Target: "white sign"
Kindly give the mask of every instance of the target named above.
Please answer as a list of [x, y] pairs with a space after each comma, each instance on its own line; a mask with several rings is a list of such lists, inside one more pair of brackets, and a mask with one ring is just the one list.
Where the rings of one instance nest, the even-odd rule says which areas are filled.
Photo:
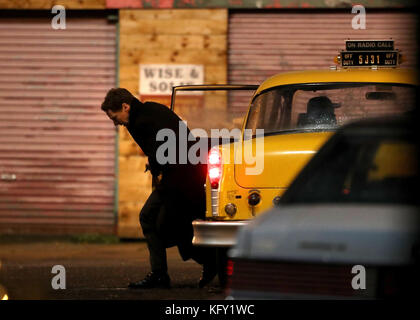
[[182, 85], [188, 85], [203, 84], [204, 78], [204, 65], [199, 65], [167, 64], [140, 64], [139, 91], [140, 95], [172, 95], [172, 87]]

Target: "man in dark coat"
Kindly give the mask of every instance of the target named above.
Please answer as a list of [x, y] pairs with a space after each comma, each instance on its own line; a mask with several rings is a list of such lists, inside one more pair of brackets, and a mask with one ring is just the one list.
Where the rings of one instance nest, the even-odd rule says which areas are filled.
[[[204, 164], [190, 164], [187, 158], [187, 163], [179, 163], [179, 152], [186, 152], [179, 149], [180, 143], [187, 143], [187, 148], [194, 142], [181, 140], [187, 137], [180, 137], [180, 132], [191, 133], [183, 121], [171, 110], [166, 106], [152, 102], [141, 102], [125, 89], [121, 88], [109, 89], [101, 108], [116, 125], [124, 125], [148, 158], [148, 167], [156, 184], [154, 189], [144, 205], [140, 213], [140, 223], [148, 246], [150, 257], [151, 272], [143, 280], [130, 284], [129, 287], [136, 288], [170, 287], [170, 279], [167, 272], [166, 248], [177, 245], [183, 261], [192, 258], [203, 266], [203, 273], [198, 285], [202, 287], [211, 281], [217, 273], [211, 254], [203, 249], [192, 246], [192, 240], [193, 234], [192, 221], [199, 218], [203, 219], [205, 214], [205, 193], [204, 186], [206, 175], [206, 168]], [[158, 159], [158, 150], [165, 141], [157, 141], [157, 134], [162, 130], [171, 130], [176, 138], [175, 148], [177, 152], [176, 162], [163, 163], [162, 159]]]

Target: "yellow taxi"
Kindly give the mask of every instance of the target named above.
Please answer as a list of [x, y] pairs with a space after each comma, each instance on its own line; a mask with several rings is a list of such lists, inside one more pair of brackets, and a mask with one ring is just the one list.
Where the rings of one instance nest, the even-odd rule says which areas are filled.
[[[235, 244], [237, 230], [251, 219], [278, 203], [282, 195], [299, 172], [318, 150], [342, 124], [358, 119], [405, 113], [414, 109], [417, 80], [415, 71], [400, 68], [401, 56], [400, 52], [394, 49], [393, 40], [379, 41], [348, 40], [346, 44], [346, 50], [342, 51], [335, 60], [338, 65], [326, 70], [315, 70], [277, 74], [264, 81], [256, 90], [251, 100], [247, 114], [243, 121], [240, 138], [236, 141], [215, 146], [209, 151], [207, 165], [208, 173], [206, 183], [206, 216], [204, 220], [193, 221], [194, 233], [193, 244], [199, 246], [217, 247], [225, 250]], [[369, 51], [358, 49], [369, 47]]]

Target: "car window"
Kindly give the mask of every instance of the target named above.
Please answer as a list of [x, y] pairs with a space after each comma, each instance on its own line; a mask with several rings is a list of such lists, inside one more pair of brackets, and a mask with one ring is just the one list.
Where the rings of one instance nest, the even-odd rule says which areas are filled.
[[416, 180], [418, 172], [417, 161], [417, 149], [415, 143], [396, 139], [371, 140], [364, 138], [351, 139], [343, 137], [341, 141], [335, 145], [317, 166], [312, 168], [311, 172], [307, 171], [305, 177], [298, 187], [289, 189], [288, 202], [314, 202], [318, 203], [333, 202], [378, 203], [416, 203]]
[[385, 141], [380, 143], [373, 160], [373, 164], [368, 171], [367, 181], [372, 182], [383, 181], [387, 179], [400, 178], [408, 178], [417, 174], [416, 152], [416, 148], [413, 144], [391, 141]]
[[279, 133], [292, 130], [330, 130], [354, 120], [380, 116], [401, 114], [410, 111], [415, 104], [415, 87], [390, 84], [372, 84], [368, 83], [362, 84], [346, 83], [348, 84], [317, 84], [295, 85], [277, 87], [266, 91], [257, 96], [252, 102], [246, 125], [246, 129], [252, 129], [255, 136], [256, 129], [264, 129], [265, 134]]
[[213, 130], [219, 130], [226, 129], [229, 131], [234, 130], [239, 138], [242, 127], [244, 117], [248, 108], [248, 104], [252, 97], [255, 91], [254, 86], [238, 86], [234, 88], [219, 86], [204, 88], [191, 86], [186, 89], [178, 88], [175, 92], [173, 99], [173, 109], [181, 119], [187, 122], [188, 127], [192, 130], [197, 129], [193, 134], [197, 137], [207, 137], [211, 136]]

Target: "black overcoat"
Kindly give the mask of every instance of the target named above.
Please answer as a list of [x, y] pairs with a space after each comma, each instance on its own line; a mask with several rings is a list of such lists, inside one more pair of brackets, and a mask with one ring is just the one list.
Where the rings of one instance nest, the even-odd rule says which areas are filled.
[[[182, 121], [174, 112], [164, 105], [152, 102], [142, 103], [135, 97], [130, 105], [128, 131], [148, 158], [151, 172], [154, 177], [162, 174], [161, 182], [156, 188], [160, 193], [165, 202], [165, 216], [159, 219], [159, 230], [165, 230], [162, 235], [166, 238], [168, 244], [175, 244], [179, 247], [182, 258], [189, 258], [182, 254], [183, 250], [179, 245], [191, 243], [193, 234], [191, 222], [195, 219], [203, 219], [205, 214], [205, 192], [204, 187], [206, 176], [206, 164], [191, 164], [189, 160], [185, 163], [179, 163], [179, 143], [186, 143], [179, 133], [179, 126], [185, 126], [180, 130], [186, 130], [189, 135], [189, 130]], [[156, 141], [157, 133], [163, 129], [170, 129], [176, 134], [177, 163], [160, 164], [156, 158], [157, 150], [166, 141]], [[187, 149], [195, 142], [190, 140], [187, 144]]]

